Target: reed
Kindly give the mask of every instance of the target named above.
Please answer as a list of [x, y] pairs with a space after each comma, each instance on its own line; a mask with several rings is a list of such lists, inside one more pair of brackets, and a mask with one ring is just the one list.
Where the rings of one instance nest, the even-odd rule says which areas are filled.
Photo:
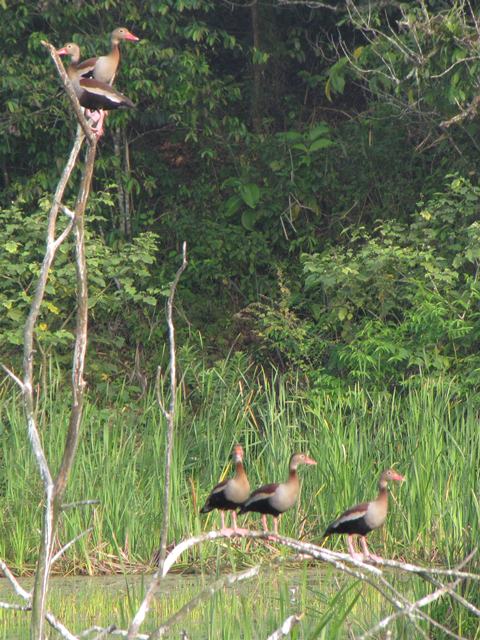
[[[295, 450], [305, 450], [318, 461], [317, 467], [301, 468], [302, 492], [299, 506], [281, 517], [280, 531], [286, 535], [319, 542], [326, 525], [348, 505], [374, 496], [380, 471], [393, 465], [408, 478], [402, 486], [393, 488], [388, 519], [383, 529], [369, 536], [371, 549], [380, 554], [415, 561], [455, 564], [478, 543], [480, 518], [478, 462], [480, 458], [480, 431], [478, 427], [478, 406], [472, 401], [460, 402], [447, 384], [425, 380], [421, 386], [398, 393], [369, 393], [357, 388], [339, 395], [305, 388], [301, 381], [247, 366], [238, 356], [212, 367], [184, 366], [172, 473], [171, 542], [220, 525], [216, 511], [200, 518], [199, 509], [212, 486], [231, 472], [231, 448], [236, 441], [244, 445], [247, 472], [252, 486], [286, 478], [289, 455]], [[143, 571], [160, 542], [165, 424], [152, 393], [136, 400], [127, 385], [120, 385], [86, 401], [83, 434], [66, 499], [70, 503], [94, 497], [101, 504], [68, 509], [61, 521], [58, 546], [92, 526], [93, 532], [75, 544], [56, 568], [61, 574], [119, 572]], [[29, 574], [35, 565], [40, 524], [39, 481], [27, 442], [20, 398], [13, 389], [0, 387], [0, 509], [3, 531], [0, 541], [0, 555], [20, 574]], [[192, 552], [178, 569], [211, 572], [236, 569], [283, 553], [252, 542], [241, 541], [205, 546]], [[59, 374], [53, 369], [51, 383], [38, 402], [37, 412], [48, 452], [57, 468], [67, 427], [68, 403]], [[358, 592], [347, 584], [344, 591], [336, 590], [316, 615], [318, 637], [333, 637], [357, 605]], [[227, 601], [218, 593], [208, 606], [210, 628], [234, 629], [238, 617], [245, 622], [246, 596]], [[278, 606], [266, 621], [265, 631], [273, 629], [283, 613], [289, 614], [287, 591], [280, 589]], [[340, 536], [322, 543], [337, 550], [346, 546]], [[243, 524], [258, 529], [259, 517], [248, 513]], [[471, 622], [463, 611], [457, 624], [466, 628]], [[127, 618], [133, 603], [123, 603], [123, 617]], [[308, 607], [319, 607], [320, 590]], [[245, 632], [245, 637], [255, 637], [255, 624]], [[303, 586], [303, 593], [313, 594], [311, 586]]]
[[[244, 444], [247, 471], [252, 485], [285, 479], [290, 452], [304, 449], [319, 462], [316, 468], [301, 469], [302, 493], [298, 507], [282, 517], [280, 528], [287, 535], [300, 535], [310, 540], [319, 540], [326, 524], [351, 503], [374, 496], [379, 473], [384, 467], [395, 466], [407, 477], [407, 482], [392, 491], [391, 509], [385, 528], [371, 536], [373, 546], [381, 553], [418, 560], [452, 562], [468, 552], [479, 538], [478, 463], [480, 456], [480, 435], [477, 406], [458, 402], [447, 385], [426, 385], [399, 395], [383, 393], [372, 395], [358, 389], [339, 396], [303, 389], [297, 380], [290, 384], [279, 374], [268, 376], [260, 370], [246, 372], [234, 360], [227, 365], [187, 372], [196, 385], [182, 395], [172, 473], [172, 541], [218, 525], [219, 518], [216, 512], [200, 517], [198, 511], [212, 485], [230, 473], [231, 448], [236, 441]], [[133, 402], [125, 387], [86, 402], [83, 435], [67, 496], [68, 503], [92, 497], [101, 501], [97, 507], [80, 507], [66, 511], [59, 534], [63, 542], [92, 525], [94, 531], [68, 552], [60, 570], [95, 572], [99, 570], [148, 563], [159, 541], [165, 425], [152, 394]], [[2, 493], [0, 507], [4, 533], [0, 539], [0, 555], [20, 572], [27, 572], [34, 565], [40, 514], [37, 473], [26, 441], [22, 410], [18, 395], [3, 388], [0, 400], [2, 454], [0, 488]], [[39, 419], [48, 452], [58, 466], [66, 428], [68, 404], [57, 378], [38, 404]], [[256, 514], [248, 514], [244, 522], [251, 527], [259, 526]], [[338, 549], [343, 543], [341, 537], [325, 543]], [[248, 556], [261, 554], [261, 547], [249, 547]], [[240, 546], [233, 558], [247, 554]], [[203, 560], [214, 551], [201, 552]], [[230, 550], [223, 556], [228, 562]]]

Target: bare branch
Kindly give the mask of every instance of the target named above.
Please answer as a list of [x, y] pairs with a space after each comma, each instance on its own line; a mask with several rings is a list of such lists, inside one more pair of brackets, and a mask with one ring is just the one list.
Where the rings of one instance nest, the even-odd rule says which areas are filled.
[[87, 271], [85, 252], [85, 245], [84, 214], [90, 191], [96, 153], [96, 146], [97, 138], [93, 135], [93, 141], [89, 146], [81, 184], [75, 208], [75, 217], [74, 221], [77, 283], [77, 318], [75, 336], [75, 345], [72, 372], [72, 405], [66, 443], [63, 457], [55, 483], [54, 493], [57, 504], [61, 503], [69, 475], [77, 449], [83, 412], [83, 399], [85, 384], [83, 377], [87, 342], [88, 304]]
[[[273, 539], [276, 543], [288, 547], [313, 558], [327, 562], [344, 573], [369, 584], [374, 588], [396, 608], [398, 615], [406, 615], [415, 627], [418, 636], [428, 638], [427, 634], [417, 625], [416, 617], [423, 618], [426, 622], [439, 628], [453, 637], [461, 638], [420, 610], [421, 606], [425, 606], [429, 602], [423, 598], [416, 603], [411, 603], [386, 580], [380, 567], [384, 566], [411, 573], [424, 577], [425, 572], [429, 575], [449, 575], [459, 580], [466, 578], [480, 580], [480, 574], [470, 573], [456, 569], [427, 568], [391, 560], [381, 560], [376, 566], [354, 559], [349, 554], [334, 552], [316, 545], [281, 536], [274, 535], [270, 532], [256, 531], [249, 531], [243, 534], [233, 534], [232, 538], [236, 536], [252, 539]], [[176, 545], [166, 558], [162, 568], [156, 571], [148, 590], [132, 622], [129, 632], [130, 633], [134, 624], [137, 630], [144, 620], [149, 608], [151, 600], [161, 580], [170, 570], [184, 552], [196, 545], [229, 537], [219, 531], [211, 531], [187, 539]], [[441, 592], [436, 593], [434, 600], [453, 589], [452, 585], [441, 585]], [[461, 563], [460, 567], [472, 558], [474, 551]]]
[[64, 214], [72, 220], [74, 219], [75, 215], [73, 211], [68, 207], [67, 206], [62, 204], [61, 207], [62, 210]]
[[0, 365], [6, 373], [20, 388], [23, 391], [24, 386], [22, 381], [9, 369], [4, 365], [2, 364]]
[[288, 617], [283, 623], [279, 629], [278, 629], [267, 638], [267, 640], [280, 640], [288, 635], [296, 625], [300, 622], [304, 615], [303, 613], [299, 614], [295, 614]]
[[162, 371], [161, 366], [158, 366], [157, 371], [155, 386], [155, 390], [157, 402], [165, 418], [168, 420], [168, 412], [163, 402], [161, 395], [162, 379], [163, 381]]
[[93, 527], [90, 528], [82, 532], [63, 546], [51, 559], [51, 565], [53, 565], [67, 550], [79, 540], [86, 535], [92, 531], [93, 531]]
[[66, 72], [60, 57], [57, 53], [55, 47], [46, 41], [42, 41], [41, 44], [48, 49], [69, 99], [75, 112], [78, 121], [90, 143], [93, 144], [96, 140], [96, 136], [86, 119], [71, 82]]
[[170, 360], [170, 401], [169, 410], [167, 416], [167, 432], [165, 477], [163, 511], [163, 519], [161, 535], [159, 564], [160, 568], [165, 560], [169, 523], [170, 493], [170, 487], [171, 465], [173, 449], [173, 440], [175, 421], [176, 397], [177, 391], [176, 368], [176, 355], [175, 332], [173, 317], [174, 298], [179, 281], [187, 266], [186, 242], [184, 242], [182, 249], [182, 263], [177, 271], [171, 286], [167, 304], [167, 322], [169, 330]]
[[[111, 625], [105, 628], [97, 626], [93, 626], [79, 634], [79, 638], [83, 638], [93, 633], [102, 634], [106, 634], [114, 636], [127, 637], [128, 631], [116, 628], [115, 625]], [[140, 634], [140, 633], [135, 636], [135, 640], [148, 640], [149, 636], [146, 634]], [[91, 640], [97, 640], [99, 637], [102, 638], [102, 635], [98, 635]]]
[[16, 594], [26, 600], [30, 600], [31, 596], [31, 592], [27, 591], [21, 587], [17, 580], [13, 575], [10, 570], [6, 563], [2, 560], [0, 560], [0, 568], [8, 580], [11, 584]]
[[444, 128], [448, 128], [452, 125], [461, 122], [466, 119], [473, 119], [477, 115], [480, 105], [480, 96], [475, 96], [468, 107], [467, 107], [461, 111], [456, 115], [449, 119], [440, 123], [440, 127]]
[[65, 503], [61, 505], [61, 510], [66, 510], [83, 506], [96, 505], [100, 504], [100, 500], [96, 499], [86, 499], [88, 500], [84, 500], [71, 503]]
[[[169, 523], [171, 465], [172, 458], [177, 385], [176, 374], [176, 358], [175, 329], [173, 319], [173, 309], [175, 293], [180, 279], [187, 266], [187, 246], [185, 241], [182, 247], [182, 263], [177, 271], [171, 287], [167, 303], [167, 322], [169, 330], [170, 360], [170, 400], [168, 413], [160, 400], [159, 405], [167, 420], [167, 431], [165, 477], [163, 507], [163, 519], [161, 533], [159, 561], [159, 568], [156, 572], [140, 608], [133, 620], [128, 631], [128, 639], [134, 639], [144, 619], [155, 593], [162, 578], [165, 574], [164, 569]], [[157, 372], [157, 400], [160, 397]]]
[[78, 640], [78, 636], [75, 635], [70, 632], [54, 615], [49, 612], [45, 613], [45, 617], [48, 622], [61, 636], [67, 640]]
[[[432, 593], [419, 599], [415, 602], [410, 604], [406, 607], [386, 617], [373, 627], [359, 637], [359, 640], [365, 640], [376, 635], [381, 631], [385, 629], [395, 620], [404, 615], [410, 615], [416, 611], [416, 610], [426, 606], [448, 593], [460, 583], [460, 579], [447, 586], [443, 585], [438, 589]], [[466, 640], [462, 637], [452, 632], [444, 626], [435, 621], [433, 621], [438, 628], [448, 635], [457, 639]]]
[[327, 9], [336, 12], [345, 11], [345, 6], [332, 5], [322, 2], [315, 0], [277, 0], [278, 6], [300, 5], [305, 6], [309, 8], [316, 9]]
[[0, 602], [0, 609], [6, 609], [24, 611], [30, 611], [31, 609], [31, 605], [21, 605], [14, 603], [9, 603], [1, 601]]

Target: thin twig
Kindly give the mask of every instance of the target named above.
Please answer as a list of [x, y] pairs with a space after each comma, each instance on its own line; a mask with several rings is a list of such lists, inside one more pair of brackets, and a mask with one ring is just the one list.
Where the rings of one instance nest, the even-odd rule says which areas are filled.
[[86, 499], [88, 500], [83, 500], [70, 503], [65, 503], [61, 505], [61, 509], [65, 511], [66, 510], [84, 506], [95, 505], [101, 504], [99, 499]]
[[63, 546], [51, 559], [51, 566], [73, 545], [79, 540], [86, 535], [92, 531], [93, 531], [93, 527], [91, 527], [86, 530], [82, 532]]
[[[419, 609], [428, 605], [443, 596], [460, 583], [460, 578], [451, 585], [443, 585], [435, 591], [410, 604], [406, 607], [397, 611], [383, 619], [373, 627], [359, 637], [359, 640], [365, 640], [377, 634], [388, 627], [393, 621], [405, 615], [410, 615], [414, 613]], [[462, 636], [458, 636], [439, 623], [435, 624], [450, 636], [458, 639], [465, 640]]]
[[288, 635], [296, 625], [300, 622], [304, 615], [303, 613], [290, 615], [277, 630], [269, 636], [268, 636], [267, 640], [280, 640]]
[[9, 369], [4, 365], [2, 364], [0, 365], [6, 373], [20, 388], [23, 391], [24, 386], [22, 381]]
[[1, 601], [0, 602], [0, 608], [2, 609], [6, 609], [24, 611], [30, 611], [31, 609], [31, 605], [21, 605], [14, 603], [9, 603]]
[[[116, 628], [115, 625], [111, 625], [108, 627], [93, 626], [79, 634], [79, 638], [83, 638], [93, 633], [103, 633], [107, 632], [109, 636], [110, 635], [114, 636], [127, 637], [129, 631]], [[135, 636], [135, 640], [148, 640], [149, 635], [140, 633]]]
[[0, 560], [0, 568], [8, 580], [11, 584], [16, 594], [26, 600], [30, 600], [31, 596], [31, 592], [27, 591], [21, 587], [17, 580], [10, 570], [6, 563], [2, 560]]
[[[159, 405], [167, 421], [166, 457], [163, 506], [163, 519], [161, 531], [160, 550], [158, 563], [160, 568], [155, 573], [142, 603], [129, 628], [128, 639], [134, 639], [148, 611], [156, 591], [163, 576], [169, 525], [171, 464], [172, 458], [177, 386], [176, 373], [176, 358], [175, 329], [173, 319], [174, 298], [179, 281], [187, 266], [187, 246], [185, 241], [182, 247], [182, 262], [172, 283], [167, 303], [167, 322], [169, 330], [170, 362], [170, 397], [169, 410], [167, 411], [160, 400]], [[160, 396], [158, 385], [160, 373], [157, 373], [157, 400]]]
[[55, 629], [61, 636], [67, 640], [78, 640], [78, 636], [72, 634], [52, 613], [48, 612], [45, 615], [46, 620], [47, 620], [51, 627]]

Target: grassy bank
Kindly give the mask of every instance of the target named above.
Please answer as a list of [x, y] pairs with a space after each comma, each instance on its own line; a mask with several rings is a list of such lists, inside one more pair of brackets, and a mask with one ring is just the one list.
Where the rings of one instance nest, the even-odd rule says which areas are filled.
[[[230, 471], [229, 462], [232, 445], [238, 441], [245, 445], [247, 471], [252, 485], [284, 478], [290, 452], [305, 449], [319, 462], [316, 468], [302, 468], [303, 487], [300, 507], [282, 517], [281, 532], [313, 541], [319, 540], [326, 524], [348, 505], [375, 495], [378, 475], [383, 468], [393, 465], [407, 477], [407, 483], [393, 488], [390, 513], [385, 529], [370, 536], [373, 549], [393, 557], [450, 563], [465, 555], [479, 539], [479, 484], [480, 434], [477, 411], [466, 403], [457, 402], [446, 386], [425, 384], [400, 396], [393, 394], [370, 395], [358, 389], [336, 398], [326, 393], [305, 391], [299, 384], [287, 384], [281, 376], [268, 377], [261, 371], [247, 370], [234, 360], [215, 368], [191, 367], [184, 372], [173, 468], [172, 541], [219, 525], [217, 513], [200, 518], [197, 512], [212, 485]], [[91, 526], [93, 532], [73, 546], [58, 569], [63, 572], [95, 572], [128, 569], [148, 562], [159, 541], [163, 483], [164, 423], [152, 395], [135, 401], [125, 387], [88, 401], [86, 405], [83, 436], [68, 491], [68, 502], [90, 498], [99, 499], [100, 505], [67, 510], [59, 536], [63, 543]], [[0, 539], [0, 554], [20, 573], [31, 570], [35, 561], [40, 520], [39, 479], [27, 444], [20, 398], [4, 388], [1, 399], [0, 513], [4, 532]], [[68, 404], [58, 376], [38, 405], [39, 422], [49, 455], [59, 462], [67, 422]], [[217, 558], [217, 552], [227, 564], [242, 560], [250, 563], [261, 547], [240, 544], [226, 547], [221, 552], [206, 547], [186, 560], [190, 564]], [[250, 513], [245, 522], [254, 529], [260, 525], [258, 517]], [[339, 549], [345, 541], [333, 538], [325, 544]]]

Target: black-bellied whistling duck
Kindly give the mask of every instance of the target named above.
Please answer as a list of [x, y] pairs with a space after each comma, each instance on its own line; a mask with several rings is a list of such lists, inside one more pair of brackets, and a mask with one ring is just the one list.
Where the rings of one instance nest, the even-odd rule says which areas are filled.
[[[110, 110], [120, 108], [133, 108], [134, 104], [129, 98], [117, 91], [108, 84], [91, 78], [86, 78], [82, 77], [78, 70], [78, 65], [80, 57], [80, 49], [78, 45], [74, 43], [68, 43], [56, 52], [59, 55], [71, 55], [71, 63], [67, 69], [67, 74], [73, 85], [76, 94], [81, 106], [93, 111], [104, 110], [102, 109]], [[96, 125], [93, 130], [99, 137], [103, 132], [103, 117], [100, 116]]]
[[[386, 518], [388, 509], [388, 481], [394, 481], [401, 482], [405, 480], [404, 476], [392, 469], [388, 469], [382, 473], [379, 482], [379, 492], [377, 498], [372, 501], [355, 505], [343, 513], [332, 523], [328, 527], [324, 534], [324, 537], [334, 534], [348, 534], [348, 547], [350, 555], [355, 559], [360, 560], [366, 558], [370, 558], [374, 560], [380, 560], [381, 558], [370, 552], [366, 542], [366, 536], [369, 532], [382, 526]], [[353, 535], [359, 535], [363, 553], [364, 554], [360, 554], [355, 551], [353, 544]]]
[[297, 467], [302, 464], [311, 465], [316, 465], [316, 462], [305, 454], [301, 453], [296, 453], [291, 456], [289, 464], [289, 476], [287, 481], [283, 483], [275, 483], [262, 486], [254, 491], [240, 509], [240, 514], [248, 512], [256, 512], [262, 514], [262, 523], [264, 531], [268, 531], [266, 515], [269, 514], [273, 516], [274, 522], [274, 533], [278, 535], [278, 517], [287, 510], [293, 507], [298, 498], [300, 490], [300, 485], [297, 471]]
[[[222, 527], [222, 533], [229, 536], [233, 533], [242, 533], [245, 531], [237, 527], [237, 520], [236, 511], [245, 501], [249, 497], [250, 487], [243, 465], [243, 450], [242, 446], [237, 444], [234, 448], [233, 453], [233, 459], [236, 469], [235, 476], [218, 484], [214, 487], [200, 513], [206, 513], [214, 509], [219, 509], [221, 513]], [[226, 528], [224, 510], [232, 510], [233, 524], [233, 529]]]
[[77, 65], [77, 72], [83, 77], [92, 77], [96, 80], [112, 85], [120, 62], [120, 49], [119, 45], [121, 40], [136, 41], [140, 39], [123, 26], [115, 29], [111, 35], [111, 51], [106, 55], [97, 57], [93, 57], [83, 61]]

